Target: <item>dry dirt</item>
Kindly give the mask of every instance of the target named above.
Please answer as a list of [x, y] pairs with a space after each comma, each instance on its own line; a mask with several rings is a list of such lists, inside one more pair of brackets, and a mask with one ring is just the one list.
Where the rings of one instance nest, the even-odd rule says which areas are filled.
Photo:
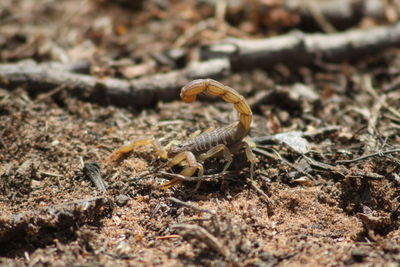
[[[400, 168], [399, 148], [400, 132], [398, 74], [400, 70], [400, 49], [391, 49], [351, 62], [296, 67], [278, 66], [266, 71], [257, 70], [234, 74], [220, 81], [237, 89], [249, 100], [255, 114], [250, 137], [268, 136], [280, 132], [300, 131], [309, 133], [333, 126], [339, 126], [333, 130], [306, 137], [310, 150], [304, 156], [285, 145], [261, 145], [255, 153], [259, 161], [256, 165], [254, 183], [272, 200], [271, 204], [250, 185], [248, 164], [243, 153], [238, 154], [228, 173], [222, 175], [223, 160], [216, 159], [206, 163], [206, 174], [215, 174], [195, 191], [196, 183], [187, 182], [166, 190], [159, 189], [169, 178], [158, 172], [178, 173], [179, 167], [169, 169], [150, 146], [141, 147], [115, 163], [107, 161], [112, 151], [136, 137], [153, 135], [164, 145], [187, 138], [196, 131], [225, 125], [237, 118], [231, 105], [206, 98], [189, 105], [179, 101], [157, 104], [154, 108], [144, 110], [126, 109], [89, 103], [70, 96], [65, 89], [49, 95], [35, 94], [29, 85], [11, 90], [2, 85], [0, 92], [0, 266], [289, 266], [397, 266], [400, 262], [399, 198]], [[205, 7], [192, 14], [193, 2], [170, 1], [172, 12], [147, 3], [144, 8], [114, 6], [107, 1], [89, 1], [80, 9], [76, 1], [46, 1], [35, 7], [35, 1], [4, 1], [2, 20], [11, 19], [2, 27], [0, 61], [9, 62], [30, 58], [40, 61], [60, 59], [63, 53], [53, 51], [60, 49], [73, 56], [86, 52], [94, 65], [92, 74], [123, 76], [107, 59], [135, 58], [142, 66], [147, 64], [150, 54], [166, 50], [175, 43], [181, 30], [209, 16], [209, 11]], [[84, 164], [97, 163], [107, 187], [107, 193], [99, 192], [84, 172]], [[208, 41], [222, 37], [210, 30], [184, 44], [189, 54], [209, 36]], [[305, 85], [317, 98], [293, 89], [299, 83]], [[390, 151], [348, 163], [339, 161], [353, 159], [381, 151]], [[150, 72], [166, 71], [177, 66], [152, 66]], [[181, 205], [171, 198], [178, 199], [203, 210]], [[45, 46], [55, 39], [64, 47]], [[368, 86], [368, 78], [372, 81], [373, 93]], [[177, 20], [172, 14], [179, 11], [181, 15]], [[137, 20], [127, 18], [131, 12]], [[26, 25], [18, 31], [17, 25]]]

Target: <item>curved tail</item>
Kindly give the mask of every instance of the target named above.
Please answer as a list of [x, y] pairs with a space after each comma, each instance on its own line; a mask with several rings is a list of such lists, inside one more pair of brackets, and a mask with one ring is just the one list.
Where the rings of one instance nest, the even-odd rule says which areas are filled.
[[190, 103], [196, 100], [196, 96], [206, 91], [210, 94], [216, 96], [221, 96], [225, 102], [232, 103], [239, 114], [240, 118], [240, 123], [246, 132], [249, 130], [252, 119], [252, 112], [245, 98], [232, 88], [224, 85], [214, 80], [210, 79], [199, 79], [191, 82], [184, 86], [181, 91], [180, 96], [182, 100], [186, 103]]

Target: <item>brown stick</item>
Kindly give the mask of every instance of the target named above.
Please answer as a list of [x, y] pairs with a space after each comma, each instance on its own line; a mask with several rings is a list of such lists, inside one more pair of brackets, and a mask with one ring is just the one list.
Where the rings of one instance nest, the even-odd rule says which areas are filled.
[[345, 164], [352, 163], [363, 160], [373, 157], [380, 157], [385, 155], [386, 154], [400, 153], [400, 149], [391, 149], [393, 150], [381, 151], [367, 155], [366, 155], [356, 158], [349, 160], [341, 160], [335, 161], [340, 164]]
[[291, 65], [302, 64], [307, 64], [317, 60], [321, 60], [335, 62], [354, 59], [366, 54], [375, 53], [383, 49], [400, 45], [400, 23], [392, 25], [360, 30], [353, 30], [345, 32], [332, 34], [306, 34], [299, 32], [295, 32], [280, 36], [265, 39], [255, 40], [230, 39], [204, 47], [202, 51], [202, 58], [207, 59], [218, 57], [229, 57], [233, 69], [241, 70], [255, 68], [264, 68], [279, 63]]
[[173, 229], [177, 229], [180, 233], [180, 235], [184, 236], [187, 238], [193, 238], [205, 244], [211, 249], [223, 256], [225, 257], [229, 257], [230, 256], [230, 252], [229, 251], [215, 236], [210, 233], [204, 228], [200, 226], [196, 225], [184, 224], [178, 224], [170, 226]]
[[384, 19], [385, 13], [385, 2], [380, 0], [325, 0], [321, 1], [313, 0], [312, 7], [310, 5], [307, 1], [290, 1], [285, 1], [285, 6], [293, 13], [299, 13], [301, 20], [301, 26], [315, 28], [317, 22], [321, 29], [325, 28], [321, 23], [320, 19], [315, 15], [315, 10], [327, 21], [336, 28], [343, 29], [356, 24], [361, 20], [366, 17], [378, 19]]
[[84, 167], [83, 168], [83, 172], [87, 178], [89, 178], [93, 183], [97, 189], [98, 190], [103, 194], [107, 192], [107, 186], [105, 182], [102, 178], [101, 168], [100, 167], [98, 163], [94, 162], [90, 163], [85, 163]]
[[173, 197], [171, 197], [168, 199], [180, 205], [193, 209], [197, 211], [209, 213], [211, 215], [211, 219], [213, 223], [213, 224], [216, 234], [219, 234], [221, 230], [220, 224], [216, 211], [207, 209], [204, 209], [197, 206], [191, 204], [187, 202], [182, 201]]
[[27, 90], [34, 94], [37, 94], [50, 91], [53, 88], [62, 86], [71, 92], [71, 94], [85, 100], [96, 102], [102, 104], [110, 104], [118, 106], [140, 108], [152, 107], [158, 101], [170, 101], [179, 97], [179, 88], [191, 80], [197, 78], [212, 77], [216, 77], [224, 75], [230, 70], [229, 61], [225, 59], [217, 59], [190, 65], [182, 70], [161, 74], [151, 75], [135, 80], [126, 80], [111, 78], [99, 78], [87, 75], [79, 74], [70, 72], [70, 69], [55, 63], [51, 63], [37, 64], [33, 62], [24, 61], [14, 64], [0, 64], [0, 84], [9, 88], [13, 88], [17, 86], [27, 85]]
[[[232, 13], [233, 19], [237, 14], [237, 10], [250, 10], [253, 12], [248, 12], [246, 19], [250, 16], [262, 18], [268, 16], [268, 11], [275, 8], [282, 9], [289, 13], [291, 17], [299, 16], [300, 28], [315, 29], [321, 28], [323, 31], [326, 25], [321, 25], [321, 17], [334, 27], [340, 29], [348, 28], [357, 24], [364, 18], [375, 19], [385, 21], [385, 10], [391, 8], [396, 9], [396, 5], [393, 1], [371, 0], [312, 0], [312, 8], [308, 0], [263, 1], [235, 0], [237, 1], [227, 1], [226, 11], [228, 18]], [[216, 5], [215, 0], [202, 0], [212, 5]], [[317, 10], [318, 15], [315, 14]]]

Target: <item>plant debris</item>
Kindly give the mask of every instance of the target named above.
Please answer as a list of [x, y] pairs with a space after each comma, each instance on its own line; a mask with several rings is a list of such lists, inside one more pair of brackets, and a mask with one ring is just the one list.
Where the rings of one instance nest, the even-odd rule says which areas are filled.
[[[387, 266], [399, 263], [400, 239], [399, 221], [400, 211], [400, 86], [399, 9], [396, 1], [314, 0], [295, 5], [289, 1], [146, 1], [106, 0], [66, 1], [2, 0], [0, 7], [0, 266], [7, 266], [100, 266], [325, 266], [354, 264]], [[212, 78], [239, 91], [250, 103], [253, 113], [250, 137], [257, 146], [254, 150], [258, 160], [252, 180], [244, 151], [237, 152], [229, 169], [223, 172], [224, 160], [217, 157], [204, 163], [204, 176], [179, 176], [180, 166], [169, 168], [150, 146], [139, 147], [112, 164], [108, 159], [113, 151], [135, 138], [153, 136], [166, 147], [183, 141], [197, 133], [227, 125], [237, 119], [231, 105], [209, 96], [201, 96], [196, 102], [185, 104], [179, 100], [179, 87], [197, 78]], [[183, 183], [163, 191], [160, 186], [173, 177]]]

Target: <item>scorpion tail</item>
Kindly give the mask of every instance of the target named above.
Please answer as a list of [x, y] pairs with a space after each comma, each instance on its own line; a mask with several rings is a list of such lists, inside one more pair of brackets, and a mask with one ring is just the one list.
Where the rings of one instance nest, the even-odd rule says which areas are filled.
[[252, 112], [245, 98], [232, 88], [224, 85], [214, 80], [210, 79], [199, 79], [191, 82], [184, 86], [181, 91], [180, 95], [182, 100], [186, 103], [190, 103], [195, 101], [197, 96], [205, 91], [212, 95], [217, 96], [221, 96], [225, 102], [233, 103], [235, 108], [239, 114], [240, 118], [240, 122], [244, 130], [248, 131], [252, 120]]

